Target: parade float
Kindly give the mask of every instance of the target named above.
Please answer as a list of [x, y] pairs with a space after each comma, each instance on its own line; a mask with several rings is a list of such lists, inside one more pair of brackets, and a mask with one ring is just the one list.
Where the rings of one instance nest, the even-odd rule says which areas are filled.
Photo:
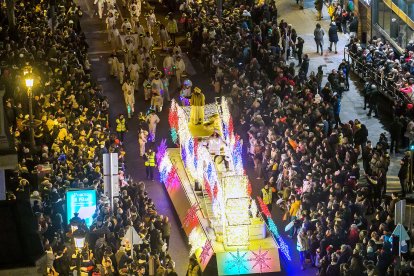
[[[180, 106], [176, 101], [172, 101], [169, 117], [172, 141], [179, 147], [173, 148], [168, 148], [165, 140], [161, 142], [156, 156], [160, 174], [160, 180], [164, 184], [188, 238], [191, 248], [189, 254], [195, 256], [205, 275], [235, 275], [280, 272], [279, 251], [285, 259], [290, 260], [289, 250], [280, 236], [267, 208], [260, 198], [256, 200], [251, 198], [251, 186], [243, 168], [242, 155], [242, 143], [233, 131], [233, 124], [226, 98], [216, 98], [216, 103], [202, 105], [202, 110], [193, 106]], [[210, 145], [212, 137], [219, 139], [220, 147], [216, 147], [214, 154]], [[197, 123], [199, 118], [194, 120], [194, 116], [202, 117], [202, 123]]]

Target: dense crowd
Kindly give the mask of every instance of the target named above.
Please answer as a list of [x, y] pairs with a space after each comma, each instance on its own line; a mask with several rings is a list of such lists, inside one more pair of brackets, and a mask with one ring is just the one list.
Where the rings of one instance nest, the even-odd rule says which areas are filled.
[[[192, 48], [193, 54], [200, 57], [213, 77], [213, 83], [218, 82], [216, 92], [227, 93], [231, 100], [232, 117], [239, 123], [234, 126], [243, 140], [247, 154], [251, 157], [258, 179], [264, 179], [266, 184], [261, 194], [270, 208], [274, 202], [287, 211], [285, 217], [293, 223], [289, 237], [296, 238], [301, 258], [302, 269], [305, 269], [305, 259], [310, 259], [310, 263], [317, 268], [319, 275], [393, 275], [395, 258], [398, 254], [398, 239], [391, 234], [395, 226], [393, 221], [394, 205], [398, 200], [398, 194], [393, 194], [392, 198], [386, 197], [386, 176], [389, 164], [389, 143], [384, 133], [376, 144], [368, 140], [368, 131], [365, 125], [358, 121], [341, 122], [340, 117], [342, 93], [346, 93], [350, 66], [345, 60], [329, 74], [327, 83], [323, 86], [323, 67], [308, 74], [309, 60], [306, 54], [301, 61], [303, 45], [291, 24], [277, 19], [271, 4], [261, 6], [233, 8], [233, 12], [224, 11], [223, 24], [217, 25], [214, 20], [197, 13], [204, 7], [193, 7]], [[406, 261], [400, 269], [405, 275], [413, 274], [414, 264], [407, 254], [403, 254]], [[404, 156], [399, 176], [402, 183], [406, 183], [408, 172], [407, 166], [408, 158]], [[289, 56], [297, 57], [299, 70], [295, 66]], [[363, 171], [358, 164], [362, 158]], [[269, 191], [273, 191], [273, 198], [268, 196]]]
[[[57, 1], [53, 8], [43, 1], [16, 1], [15, 15], [17, 24], [15, 28], [8, 22], [5, 9], [1, 9], [0, 50], [1, 72], [1, 83], [5, 88], [5, 112], [10, 132], [14, 138], [18, 154], [19, 168], [7, 178], [7, 199], [12, 200], [26, 200], [30, 202], [38, 223], [38, 231], [47, 255], [47, 262], [42, 273], [50, 275], [69, 275], [80, 268], [82, 272], [97, 275], [145, 275], [157, 271], [158, 275], [176, 275], [173, 262], [167, 252], [170, 233], [170, 222], [157, 212], [155, 205], [146, 192], [144, 182], [136, 182], [125, 177], [123, 134], [125, 130], [125, 118], [118, 116], [116, 128], [111, 128], [109, 121], [109, 104], [100, 86], [95, 84], [91, 77], [87, 52], [88, 46], [80, 25], [81, 9], [72, 1]], [[98, 200], [93, 222], [89, 229], [78, 214], [70, 214], [66, 218], [65, 197], [67, 189], [78, 189], [91, 188], [96, 191]], [[111, 209], [108, 197], [103, 194], [103, 153], [118, 153], [120, 194]], [[71, 238], [74, 234], [65, 222], [73, 216], [72, 221], [79, 228], [87, 231], [87, 250], [83, 250], [79, 261]], [[34, 78], [33, 95], [33, 109], [35, 121], [35, 147], [30, 144], [30, 132], [28, 98], [24, 72]], [[140, 241], [133, 244], [125, 237], [126, 230], [132, 227], [137, 231]]]
[[414, 82], [414, 66], [413, 62], [414, 42], [410, 41], [402, 55], [398, 54], [394, 49], [390, 43], [385, 41], [380, 38], [375, 37], [363, 48], [356, 38], [352, 38], [348, 46], [350, 56], [353, 62], [352, 68], [367, 80], [377, 85], [383, 89], [384, 93], [389, 94], [393, 97], [396, 102], [396, 109], [398, 109], [398, 113], [408, 114], [412, 108], [412, 105], [407, 105], [412, 103], [413, 88]]

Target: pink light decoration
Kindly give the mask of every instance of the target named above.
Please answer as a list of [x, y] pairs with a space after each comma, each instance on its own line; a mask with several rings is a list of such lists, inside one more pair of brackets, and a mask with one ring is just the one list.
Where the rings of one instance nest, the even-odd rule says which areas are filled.
[[268, 265], [268, 261], [269, 261], [273, 258], [267, 257], [267, 254], [270, 252], [267, 250], [262, 252], [262, 248], [260, 246], [258, 253], [253, 252], [255, 251], [250, 251], [253, 256], [254, 254], [254, 257], [250, 259], [247, 260], [249, 261], [253, 261], [254, 263], [253, 267], [251, 268], [254, 269], [258, 264], [260, 268], [260, 273], [262, 273], [263, 268], [271, 269], [269, 268], [272, 268]]
[[203, 265], [208, 259], [209, 261], [209, 257], [211, 257], [212, 253], [212, 248], [211, 241], [207, 240], [205, 244], [202, 248], [202, 251], [200, 255], [200, 261]]
[[194, 138], [194, 156], [197, 156], [198, 149], [199, 143], [197, 138]]
[[165, 184], [167, 189], [168, 190], [172, 191], [177, 189], [178, 186], [179, 188], [180, 183], [180, 179], [177, 172], [177, 169], [174, 165], [168, 174], [167, 179]]
[[265, 204], [260, 196], [257, 196], [257, 199], [259, 203], [260, 209], [261, 209], [263, 214], [268, 218], [272, 217], [271, 216], [271, 214], [266, 204]]

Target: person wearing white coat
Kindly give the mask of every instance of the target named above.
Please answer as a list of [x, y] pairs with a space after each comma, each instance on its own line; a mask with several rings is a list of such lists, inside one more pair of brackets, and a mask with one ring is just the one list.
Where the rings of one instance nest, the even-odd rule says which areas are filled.
[[175, 64], [175, 69], [177, 84], [179, 86], [181, 86], [181, 77], [185, 71], [186, 67], [185, 64], [180, 55], [179, 54], [176, 58]]
[[126, 106], [127, 109], [129, 105], [133, 114], [134, 112], [134, 106], [135, 102], [134, 91], [134, 85], [132, 80], [128, 80], [130, 81], [126, 81], [122, 86], [122, 89], [124, 93], [124, 98]]
[[102, 19], [104, 12], [105, 4], [106, 0], [95, 0], [94, 2], [95, 6], [96, 4], [98, 8], [98, 14], [100, 19]]
[[134, 83], [134, 89], [137, 90], [138, 90], [139, 86], [138, 87], [139, 81], [139, 66], [136, 59], [134, 58], [132, 62], [128, 67], [128, 71], [129, 71], [130, 78]]
[[111, 54], [111, 55], [108, 62], [110, 66], [110, 74], [111, 76], [116, 77], [118, 74], [118, 59], [116, 54], [115, 51]]
[[146, 129], [141, 129], [139, 132], [138, 138], [139, 144], [139, 148], [140, 156], [142, 157], [144, 155], [145, 151], [145, 147], [148, 140], [148, 131], [144, 130]]
[[174, 64], [174, 60], [171, 53], [169, 52], [165, 58], [164, 58], [163, 62], [163, 66], [164, 74], [169, 78], [173, 73], [173, 72], [172, 68]]
[[148, 31], [151, 35], [152, 33], [152, 32], [155, 26], [157, 19], [156, 21], [156, 17], [154, 13], [154, 10], [151, 10], [150, 13], [147, 18], [147, 25]]
[[154, 141], [155, 141], [156, 133], [156, 127], [160, 120], [157, 114], [156, 114], [153, 109], [148, 115], [146, 119], [148, 124], [149, 130], [149, 139], [147, 140]]

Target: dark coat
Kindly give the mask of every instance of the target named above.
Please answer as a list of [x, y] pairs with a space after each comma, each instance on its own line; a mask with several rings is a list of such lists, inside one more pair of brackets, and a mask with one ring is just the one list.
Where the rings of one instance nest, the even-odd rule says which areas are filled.
[[355, 32], [355, 34], [358, 30], [358, 21], [357, 17], [354, 17], [349, 26], [349, 31], [351, 32]]
[[338, 42], [339, 38], [338, 40], [338, 29], [336, 25], [331, 25], [328, 32], [329, 37], [329, 41], [332, 42]]

